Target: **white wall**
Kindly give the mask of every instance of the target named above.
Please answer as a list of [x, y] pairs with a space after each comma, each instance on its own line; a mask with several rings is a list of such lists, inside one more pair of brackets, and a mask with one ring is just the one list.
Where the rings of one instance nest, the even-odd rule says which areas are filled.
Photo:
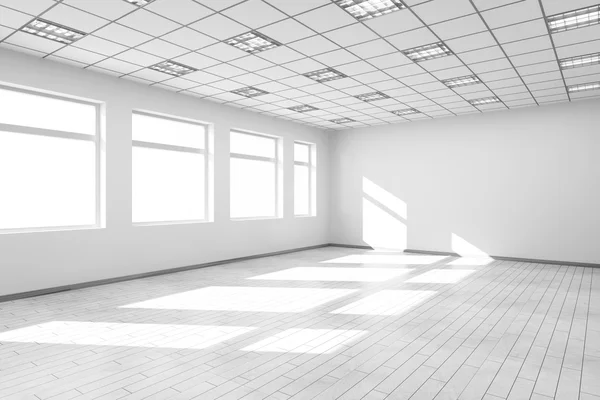
[[[319, 130], [155, 88], [6, 50], [0, 50], [0, 82], [35, 88], [106, 102], [107, 150], [106, 229], [13, 234], [0, 234], [0, 296], [9, 294], [227, 259], [328, 243], [328, 190], [329, 184], [328, 135]], [[131, 227], [131, 113], [134, 108], [160, 112], [215, 123], [215, 223], [160, 226]], [[229, 221], [229, 131], [232, 126], [284, 137], [284, 218], [271, 220]], [[318, 154], [318, 181], [317, 218], [293, 218], [293, 143], [295, 139], [316, 143]]]
[[[339, 132], [330, 138], [332, 178], [331, 209], [332, 242], [363, 245], [373, 241], [378, 246], [453, 252], [452, 233], [489, 255], [579, 262], [600, 263], [600, 100], [591, 100], [515, 110], [473, 115]], [[365, 202], [367, 216], [363, 220], [363, 176], [376, 185], [376, 202]], [[402, 225], [406, 227], [407, 241], [403, 243]], [[388, 232], [387, 239], [381, 237], [381, 232]]]

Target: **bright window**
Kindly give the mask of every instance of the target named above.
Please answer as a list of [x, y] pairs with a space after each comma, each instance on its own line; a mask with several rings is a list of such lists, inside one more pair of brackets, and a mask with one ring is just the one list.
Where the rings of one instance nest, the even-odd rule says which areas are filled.
[[232, 131], [230, 137], [230, 215], [232, 219], [260, 218], [279, 217], [279, 194], [280, 182], [278, 138], [250, 133]]
[[0, 232], [51, 230], [96, 227], [100, 225], [100, 160], [99, 105], [92, 103], [22, 90], [0, 87]]
[[316, 163], [315, 165], [316, 152], [315, 145], [302, 142], [294, 142], [294, 212], [295, 216], [312, 216], [316, 215]]
[[184, 222], [203, 221], [208, 220], [208, 134], [206, 125], [199, 123], [170, 117], [134, 112], [133, 116], [132, 143], [132, 219], [134, 224]]

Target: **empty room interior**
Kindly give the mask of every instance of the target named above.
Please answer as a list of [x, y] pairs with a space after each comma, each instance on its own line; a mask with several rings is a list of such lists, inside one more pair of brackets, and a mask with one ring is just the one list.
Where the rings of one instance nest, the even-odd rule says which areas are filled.
[[0, 0], [0, 400], [187, 400], [600, 400], [600, 0]]

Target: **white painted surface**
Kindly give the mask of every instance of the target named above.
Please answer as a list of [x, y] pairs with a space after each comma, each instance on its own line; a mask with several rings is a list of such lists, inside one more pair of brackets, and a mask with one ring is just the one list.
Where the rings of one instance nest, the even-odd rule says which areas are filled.
[[[332, 178], [331, 209], [331, 242], [362, 245], [374, 243], [384, 248], [405, 248], [440, 251], [454, 251], [466, 256], [480, 256], [481, 252], [493, 255], [579, 262], [600, 263], [600, 161], [600, 101], [594, 100], [477, 115], [464, 116], [335, 133], [330, 137]], [[368, 218], [363, 221], [363, 207]]]
[[[328, 243], [328, 135], [315, 129], [158, 89], [5, 50], [0, 50], [0, 82], [29, 87], [106, 102], [107, 146], [107, 223], [105, 229], [0, 235], [0, 295], [15, 293], [233, 258]], [[135, 108], [215, 123], [215, 223], [131, 227], [131, 111]], [[235, 127], [284, 137], [284, 218], [279, 220], [229, 221], [229, 129]], [[316, 143], [318, 148], [318, 213], [316, 217], [293, 218], [293, 143], [294, 139]]]

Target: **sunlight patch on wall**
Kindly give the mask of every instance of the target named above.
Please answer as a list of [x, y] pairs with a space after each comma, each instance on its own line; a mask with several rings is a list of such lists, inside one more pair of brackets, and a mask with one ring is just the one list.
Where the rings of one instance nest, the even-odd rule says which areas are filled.
[[367, 331], [357, 330], [312, 329], [290, 329], [242, 349], [244, 351], [267, 352], [297, 353], [320, 354], [328, 354], [357, 339], [367, 333]]
[[452, 251], [460, 255], [460, 258], [449, 263], [448, 265], [486, 265], [492, 262], [494, 260], [488, 254], [454, 233], [451, 233], [451, 241]]
[[384, 249], [405, 250], [407, 247], [407, 228], [405, 221], [407, 218], [407, 207], [406, 203], [389, 192], [374, 183], [363, 176], [362, 188], [363, 188], [362, 220], [363, 226], [363, 241], [375, 249]]
[[122, 308], [166, 309], [220, 311], [265, 312], [302, 312], [355, 292], [357, 290], [339, 289], [287, 288], [257, 287], [223, 287], [213, 286], [175, 294], [124, 306]]
[[465, 270], [443, 269], [433, 269], [422, 274], [414, 277], [406, 281], [408, 283], [456, 283], [463, 279], [474, 272], [476, 270]]
[[413, 269], [377, 268], [367, 268], [321, 267], [297, 267], [271, 273], [248, 278], [252, 280], [279, 280], [302, 281], [336, 281], [359, 282], [383, 282], [411, 272]]
[[397, 315], [406, 311], [422, 302], [436, 293], [435, 291], [405, 290], [384, 290], [331, 312], [337, 314], [375, 315]]
[[50, 322], [0, 333], [0, 342], [44, 343], [51, 344], [79, 345], [116, 346], [157, 348], [190, 349], [203, 349], [249, 332], [257, 328], [234, 326], [219, 326], [156, 324], [143, 324], [121, 323], [67, 321], [54, 321]]

